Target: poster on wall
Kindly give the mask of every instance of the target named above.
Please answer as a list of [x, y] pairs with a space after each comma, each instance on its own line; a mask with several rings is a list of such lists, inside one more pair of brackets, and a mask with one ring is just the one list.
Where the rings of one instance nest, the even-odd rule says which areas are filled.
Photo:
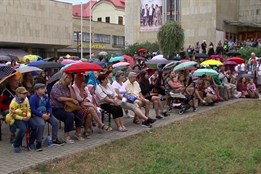
[[140, 29], [142, 32], [147, 31], [158, 31], [159, 29], [162, 25], [162, 0], [141, 0], [140, 15]]

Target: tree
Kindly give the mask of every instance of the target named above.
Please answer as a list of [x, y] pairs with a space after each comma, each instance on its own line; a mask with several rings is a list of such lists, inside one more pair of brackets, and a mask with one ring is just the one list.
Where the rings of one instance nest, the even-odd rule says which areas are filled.
[[139, 52], [137, 51], [141, 48], [144, 48], [151, 52], [153, 51], [157, 51], [159, 50], [159, 46], [157, 42], [152, 43], [148, 42], [144, 42], [146, 43], [135, 43], [132, 45], [128, 45], [126, 49], [123, 50], [123, 53], [126, 54], [134, 55], [135, 52]]
[[159, 45], [160, 49], [164, 56], [169, 57], [169, 58], [173, 56], [183, 47], [184, 41], [184, 31], [181, 26], [177, 22], [173, 21], [169, 22], [168, 22], [161, 27], [157, 35]]

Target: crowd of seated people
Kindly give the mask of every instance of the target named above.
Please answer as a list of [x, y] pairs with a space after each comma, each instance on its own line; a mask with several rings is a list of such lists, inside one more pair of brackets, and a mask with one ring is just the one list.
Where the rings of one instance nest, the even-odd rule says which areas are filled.
[[[234, 98], [257, 98], [259, 97], [255, 79], [244, 75], [248, 73], [242, 67], [238, 66], [234, 69], [223, 66], [209, 68], [217, 69], [218, 75], [208, 76], [194, 77], [193, 74], [194, 69], [187, 69], [175, 72], [172, 70], [161, 71], [136, 68], [133, 70], [130, 68], [115, 73], [110, 69], [107, 70], [75, 74], [71, 74], [63, 73], [60, 79], [54, 84], [49, 92], [49, 97], [46, 93], [46, 89], [48, 82], [48, 78], [44, 72], [34, 76], [30, 73], [24, 73], [20, 79], [15, 75], [6, 80], [6, 86], [1, 95], [0, 107], [1, 115], [6, 115], [6, 121], [10, 126], [10, 141], [13, 145], [15, 152], [20, 153], [22, 142], [27, 130], [30, 129], [30, 140], [28, 146], [30, 150], [42, 151], [44, 132], [46, 122], [52, 126], [52, 144], [61, 146], [65, 143], [75, 143], [75, 140], [82, 141], [93, 132], [94, 122], [97, 124], [97, 128], [104, 131], [113, 131], [112, 127], [108, 126], [102, 122], [102, 113], [105, 111], [110, 114], [114, 120], [117, 131], [122, 132], [128, 131], [127, 127], [124, 123], [124, 112], [130, 111], [134, 113], [133, 123], [138, 124], [144, 127], [151, 128], [153, 123], [157, 120], [163, 119], [169, 115], [168, 111], [172, 106], [172, 98], [170, 93], [178, 93], [193, 96], [191, 103], [195, 108], [199, 104], [212, 106], [219, 102], [225, 101]], [[58, 126], [59, 121], [64, 123], [64, 127], [63, 141], [58, 138]], [[150, 112], [152, 106], [156, 114]], [[166, 105], [163, 104], [163, 98], [166, 98]]]

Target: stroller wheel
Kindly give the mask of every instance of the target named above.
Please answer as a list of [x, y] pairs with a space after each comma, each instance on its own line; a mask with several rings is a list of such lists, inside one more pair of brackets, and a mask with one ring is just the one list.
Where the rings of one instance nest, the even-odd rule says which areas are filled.
[[182, 115], [183, 113], [184, 115], [184, 110], [182, 109], [181, 108], [178, 112], [178, 114]]

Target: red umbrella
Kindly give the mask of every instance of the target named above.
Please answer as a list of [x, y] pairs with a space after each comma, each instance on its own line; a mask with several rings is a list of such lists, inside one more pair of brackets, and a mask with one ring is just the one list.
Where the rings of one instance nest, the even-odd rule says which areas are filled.
[[233, 61], [237, 63], [237, 64], [241, 64], [245, 62], [245, 60], [239, 57], [231, 57], [226, 60], [227, 61]]
[[223, 57], [220, 55], [212, 55], [208, 58], [211, 59], [213, 59], [223, 61]]
[[135, 61], [134, 60], [131, 56], [125, 55], [123, 55], [124, 59], [129, 63], [131, 67], [135, 65]]
[[65, 71], [63, 72], [72, 73], [77, 73], [89, 71], [99, 71], [103, 69], [100, 65], [94, 63], [84, 62], [79, 62], [77, 63], [72, 64], [63, 70]]
[[137, 51], [142, 52], [147, 50], [148, 49], [142, 48], [141, 48]]

